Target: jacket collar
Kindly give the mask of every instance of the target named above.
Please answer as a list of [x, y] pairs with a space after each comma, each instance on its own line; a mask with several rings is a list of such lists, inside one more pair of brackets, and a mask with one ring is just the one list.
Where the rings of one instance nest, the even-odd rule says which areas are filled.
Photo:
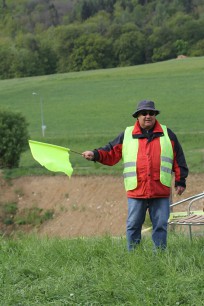
[[[139, 135], [137, 136], [141, 135], [142, 136], [143, 134], [142, 129], [139, 124], [139, 121], [137, 120], [134, 126], [132, 133], [133, 137], [135, 136], [133, 135]], [[163, 131], [161, 126], [157, 120], [156, 120], [155, 124], [152, 130], [151, 130], [153, 134], [158, 133], [161, 135], [162, 133], [163, 135]]]

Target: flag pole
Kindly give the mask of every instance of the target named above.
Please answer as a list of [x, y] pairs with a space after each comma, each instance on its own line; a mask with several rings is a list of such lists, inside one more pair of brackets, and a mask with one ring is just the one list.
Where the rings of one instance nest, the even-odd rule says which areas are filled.
[[81, 155], [83, 154], [76, 151], [74, 151], [70, 149], [69, 150], [69, 151], [74, 153], [77, 154]]

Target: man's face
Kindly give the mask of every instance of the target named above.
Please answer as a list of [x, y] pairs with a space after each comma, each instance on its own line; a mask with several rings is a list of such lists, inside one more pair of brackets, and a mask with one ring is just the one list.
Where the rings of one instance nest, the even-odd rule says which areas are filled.
[[140, 126], [144, 129], [148, 130], [152, 128], [153, 128], [154, 125], [156, 120], [155, 112], [150, 110], [143, 110], [139, 113], [138, 118], [138, 119]]

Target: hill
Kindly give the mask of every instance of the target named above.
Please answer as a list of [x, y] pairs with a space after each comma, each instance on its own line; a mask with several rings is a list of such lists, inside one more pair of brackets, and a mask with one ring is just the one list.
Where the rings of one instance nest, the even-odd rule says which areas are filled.
[[[204, 67], [204, 57], [171, 60], [159, 63], [140, 65], [132, 67], [125, 67], [59, 74], [53, 75], [0, 81], [1, 89], [0, 94], [1, 108], [20, 113], [25, 117], [29, 125], [30, 139], [49, 143], [69, 148], [75, 151], [82, 152], [88, 149], [93, 149], [104, 145], [113, 139], [127, 127], [134, 124], [136, 120], [131, 116], [140, 100], [147, 99], [155, 101], [157, 107], [161, 112], [158, 117], [159, 121], [167, 126], [175, 132], [184, 150], [190, 171], [194, 173], [204, 172], [203, 153], [203, 123], [201, 119], [203, 115], [203, 89]], [[70, 153], [70, 159], [76, 175], [93, 174], [112, 174], [121, 173], [122, 169], [121, 163], [111, 168], [89, 163], [77, 154]], [[20, 175], [40, 174], [44, 171], [32, 157], [29, 149], [21, 158], [20, 168], [15, 170]], [[44, 120], [43, 124], [46, 126], [44, 138], [42, 134], [42, 114]]]
[[175, 58], [179, 55], [196, 56], [203, 56], [204, 37], [203, 33], [204, 21], [203, 17], [204, 5], [202, 1], [192, 0], [184, 1], [138, 0], [71, 0], [67, 1], [61, 0], [49, 0], [45, 1], [37, 0], [24, 1], [4, 0], [0, 8], [0, 79], [54, 74], [64, 72], [113, 68], [113, 67], [130, 66], [147, 63], [157, 62]]
[[[123, 185], [123, 181], [121, 177], [103, 176], [77, 176], [70, 179], [64, 176], [32, 176], [30, 177], [23, 177], [7, 182], [1, 178], [0, 183], [1, 183], [0, 206], [11, 203], [17, 203], [18, 209], [18, 214], [22, 216], [26, 209], [30, 209], [36, 207], [45, 211], [53, 210], [54, 214], [53, 218], [35, 227], [27, 225], [16, 226], [16, 227], [5, 225], [1, 222], [1, 232], [11, 234], [12, 230], [33, 231], [41, 235], [46, 235], [52, 237], [58, 237], [67, 238], [83, 236], [88, 237], [109, 234], [112, 236], [125, 236], [125, 228], [127, 209], [126, 197]], [[191, 174], [187, 181], [187, 188], [185, 192], [181, 197], [177, 196], [173, 193], [173, 203], [193, 195], [203, 192], [203, 188], [204, 174]], [[204, 202], [202, 201], [194, 206], [200, 208], [204, 207]], [[184, 210], [184, 206], [178, 208], [180, 209]]]

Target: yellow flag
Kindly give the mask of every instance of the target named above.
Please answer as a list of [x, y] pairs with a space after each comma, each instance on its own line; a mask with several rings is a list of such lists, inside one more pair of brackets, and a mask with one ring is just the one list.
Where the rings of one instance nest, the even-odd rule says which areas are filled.
[[35, 160], [39, 162], [40, 164], [46, 168], [51, 171], [58, 172], [63, 172], [69, 176], [69, 177], [72, 175], [73, 169], [71, 164], [69, 160], [69, 153], [70, 149], [50, 144], [29, 140], [29, 144], [31, 151], [32, 154]]

